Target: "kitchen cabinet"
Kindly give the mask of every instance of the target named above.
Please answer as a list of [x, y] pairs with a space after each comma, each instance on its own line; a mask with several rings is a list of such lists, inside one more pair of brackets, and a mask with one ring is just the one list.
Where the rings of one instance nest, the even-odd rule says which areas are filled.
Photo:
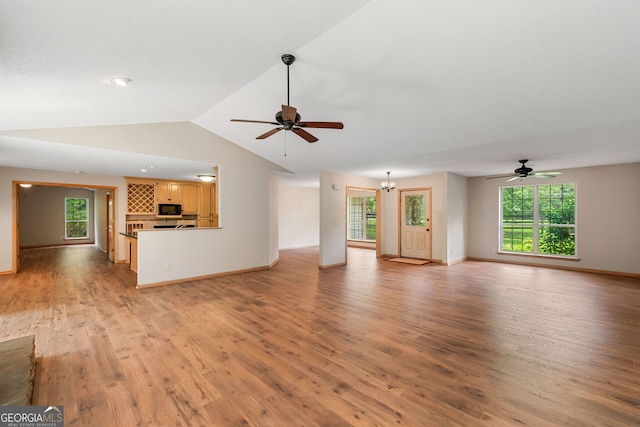
[[216, 215], [204, 218], [202, 217], [198, 217], [198, 221], [197, 226], [199, 228], [215, 228], [219, 227], [218, 218], [219, 217]]
[[199, 187], [198, 220], [198, 227], [218, 227], [217, 196], [217, 190], [216, 183], [211, 184], [200, 184]]
[[156, 181], [156, 191], [157, 201], [160, 203], [182, 203], [182, 184], [178, 182], [164, 181]]
[[199, 209], [198, 202], [198, 194], [199, 192], [198, 185], [194, 183], [183, 183], [181, 186], [182, 210], [182, 214], [197, 214]]

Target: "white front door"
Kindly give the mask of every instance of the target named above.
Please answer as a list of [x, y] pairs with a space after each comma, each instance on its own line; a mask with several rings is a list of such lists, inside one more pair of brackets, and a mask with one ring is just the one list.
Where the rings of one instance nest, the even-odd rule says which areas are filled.
[[431, 189], [420, 189], [418, 190], [405, 190], [400, 192], [400, 217], [401, 221], [400, 232], [401, 249], [400, 254], [401, 257], [422, 259], [430, 259], [431, 255]]

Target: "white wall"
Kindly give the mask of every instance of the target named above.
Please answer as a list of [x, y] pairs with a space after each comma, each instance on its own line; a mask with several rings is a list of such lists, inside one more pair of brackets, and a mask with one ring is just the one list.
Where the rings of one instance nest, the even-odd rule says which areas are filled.
[[107, 246], [107, 216], [106, 195], [109, 190], [103, 189], [96, 189], [94, 197], [95, 216], [95, 243], [97, 247], [106, 252]]
[[359, 176], [344, 174], [328, 171], [321, 171], [320, 178], [320, 259], [319, 263], [322, 268], [346, 263], [346, 250], [347, 192], [347, 186], [363, 188], [377, 188], [381, 181]]
[[279, 241], [281, 249], [286, 249], [316, 246], [319, 244], [319, 231], [320, 227], [319, 222], [320, 213], [319, 200], [319, 189], [315, 188], [285, 186], [281, 186], [279, 190]]
[[[575, 183], [577, 188], [576, 205], [577, 237], [577, 255], [581, 260], [576, 261], [497, 254], [498, 243], [499, 187], [503, 185], [510, 185], [499, 179], [471, 178], [469, 182], [469, 215], [470, 221], [469, 256], [477, 258], [500, 261], [517, 262], [585, 269], [640, 274], [640, 227], [638, 223], [640, 208], [640, 163], [571, 169], [563, 169], [563, 174], [551, 180], [542, 180], [528, 179], [525, 184]], [[522, 185], [521, 181], [515, 181], [511, 185]]]
[[447, 239], [444, 262], [448, 264], [464, 260], [467, 256], [467, 239], [469, 230], [468, 205], [468, 178], [452, 173], [447, 173], [446, 207], [447, 229]]
[[[20, 230], [19, 241], [20, 247], [50, 246], [68, 244], [91, 244], [95, 243], [94, 200], [94, 191], [79, 187], [34, 186], [27, 188], [19, 187], [19, 194], [18, 201]], [[88, 208], [89, 222], [87, 226], [87, 239], [81, 239], [65, 240], [65, 201], [66, 197], [87, 198], [89, 204]]]
[[[144, 230], [138, 231], [138, 275], [137, 284], [141, 286], [182, 280], [194, 277], [205, 276], [228, 272], [245, 270], [266, 266], [267, 254], [253, 256], [253, 248], [248, 250], [247, 257], [237, 253], [230, 257], [227, 245], [229, 230], [209, 228], [196, 229], [178, 229]], [[256, 263], [256, 258], [263, 260]]]
[[381, 256], [399, 256], [400, 250], [398, 242], [398, 227], [399, 215], [398, 207], [400, 202], [398, 189], [387, 191], [380, 191], [381, 203], [381, 212], [377, 214], [380, 222], [380, 237], [381, 241], [379, 243]]
[[268, 236], [269, 248], [268, 260], [272, 265], [275, 260], [279, 259], [279, 191], [280, 193], [279, 184], [279, 180], [277, 176], [271, 173], [269, 176], [269, 196], [268, 200], [269, 206], [269, 217], [268, 221], [269, 231], [269, 238]]

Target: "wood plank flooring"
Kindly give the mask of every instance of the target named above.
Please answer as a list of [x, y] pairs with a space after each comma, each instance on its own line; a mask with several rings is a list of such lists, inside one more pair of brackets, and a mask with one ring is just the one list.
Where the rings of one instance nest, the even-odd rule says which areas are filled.
[[135, 291], [133, 273], [124, 265], [113, 265], [93, 246], [23, 250], [20, 274], [0, 276], [0, 340], [35, 334], [37, 370], [33, 405], [65, 405], [66, 426], [640, 426], [640, 281], [636, 279], [496, 263], [466, 262], [447, 267], [434, 264], [415, 266], [376, 259], [373, 250], [350, 248], [348, 266], [319, 270], [317, 248], [282, 251], [280, 262], [271, 270]]

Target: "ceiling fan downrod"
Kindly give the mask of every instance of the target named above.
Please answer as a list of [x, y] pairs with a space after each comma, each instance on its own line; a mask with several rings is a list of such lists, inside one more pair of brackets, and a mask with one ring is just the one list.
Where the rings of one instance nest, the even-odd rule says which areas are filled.
[[281, 58], [283, 62], [287, 67], [287, 106], [290, 106], [289, 85], [290, 87], [289, 70], [289, 66], [295, 62], [295, 56], [290, 54], [283, 54]]

